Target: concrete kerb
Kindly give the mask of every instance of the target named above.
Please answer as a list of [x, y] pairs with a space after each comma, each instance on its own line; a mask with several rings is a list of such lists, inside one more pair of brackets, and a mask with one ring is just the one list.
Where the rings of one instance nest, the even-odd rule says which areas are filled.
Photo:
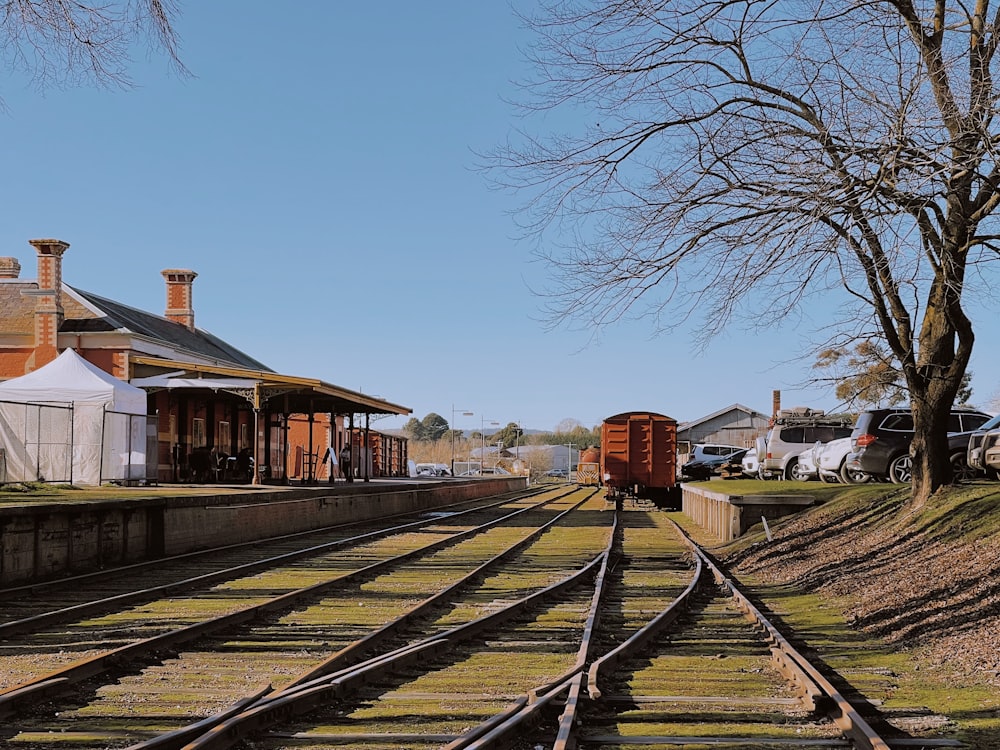
[[718, 538], [723, 543], [731, 541], [744, 533], [763, 519], [771, 520], [795, 513], [815, 504], [816, 499], [808, 495], [795, 494], [779, 495], [775, 494], [761, 495], [731, 495], [682, 484], [682, 511], [701, 527]]

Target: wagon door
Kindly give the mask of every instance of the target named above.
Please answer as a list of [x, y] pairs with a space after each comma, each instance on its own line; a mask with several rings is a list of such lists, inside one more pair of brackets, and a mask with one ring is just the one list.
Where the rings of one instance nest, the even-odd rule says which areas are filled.
[[645, 487], [656, 486], [652, 480], [655, 473], [655, 449], [656, 431], [654, 427], [655, 423], [650, 417], [630, 419], [628, 426], [629, 455], [631, 459], [629, 467], [629, 484]]
[[677, 458], [676, 429], [676, 423], [670, 419], [653, 417], [648, 424], [649, 456], [649, 480], [645, 483], [648, 487], [660, 489], [673, 487], [676, 480], [676, 462]]
[[608, 487], [617, 488], [626, 488], [629, 484], [629, 454], [628, 423], [627, 419], [618, 422], [608, 419], [603, 423], [602, 437], [601, 461], [604, 473], [603, 480]]
[[629, 422], [630, 464], [630, 484], [651, 488], [668, 488], [674, 485], [676, 474], [676, 434], [673, 421], [654, 415], [650, 415], [642, 418], [634, 418]]

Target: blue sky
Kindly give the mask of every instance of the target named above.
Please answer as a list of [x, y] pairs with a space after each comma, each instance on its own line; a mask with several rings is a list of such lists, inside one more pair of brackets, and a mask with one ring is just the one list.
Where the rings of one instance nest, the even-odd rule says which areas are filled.
[[[737, 402], [767, 412], [774, 388], [782, 391], [783, 405], [836, 406], [831, 392], [800, 386], [810, 375], [807, 347], [823, 320], [821, 311], [767, 330], [722, 332], [704, 352], [696, 351], [689, 330], [654, 339], [641, 322], [610, 328], [594, 343], [585, 331], [547, 330], [538, 322], [541, 301], [528, 290], [546, 277], [510, 216], [519, 198], [492, 190], [476, 167], [476, 153], [488, 151], [520, 124], [508, 102], [527, 70], [519, 47], [529, 39], [505, 2], [354, 3], [308, 0], [280, 5], [260, 0], [186, 2], [178, 26], [183, 60], [195, 77], [178, 78], [160, 56], [140, 54], [132, 72], [138, 87], [127, 92], [84, 88], [35, 91], [24, 78], [0, 77], [0, 127], [5, 148], [0, 254], [19, 257], [24, 278], [35, 278], [35, 257], [28, 239], [51, 236], [71, 243], [62, 266], [66, 283], [155, 313], [164, 312], [163, 268], [193, 268], [195, 322], [284, 374], [314, 377], [411, 407], [418, 418], [435, 411], [450, 421], [452, 407], [475, 413], [455, 422], [468, 430], [493, 421], [549, 430], [567, 418], [591, 427], [612, 413], [649, 409], [686, 422]], [[978, 403], [995, 396], [999, 374], [992, 341], [981, 334], [972, 368]], [[375, 426], [400, 427], [405, 419], [381, 419]]]

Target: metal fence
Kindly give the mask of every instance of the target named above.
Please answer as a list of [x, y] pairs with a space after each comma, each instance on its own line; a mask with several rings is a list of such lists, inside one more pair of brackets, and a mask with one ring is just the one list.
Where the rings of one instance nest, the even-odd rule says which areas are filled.
[[0, 401], [0, 445], [4, 459], [0, 482], [25, 482], [32, 481], [92, 485], [108, 482], [133, 483], [155, 481], [157, 453], [155, 417], [111, 411], [98, 404], [46, 404]]

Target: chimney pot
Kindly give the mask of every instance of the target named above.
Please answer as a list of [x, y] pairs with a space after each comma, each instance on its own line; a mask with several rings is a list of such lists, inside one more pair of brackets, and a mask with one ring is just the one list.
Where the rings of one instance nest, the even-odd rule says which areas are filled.
[[19, 261], [13, 257], [0, 257], [0, 278], [15, 279], [19, 278], [21, 267]]
[[167, 269], [160, 271], [166, 282], [167, 305], [166, 306], [165, 317], [186, 327], [190, 330], [195, 331], [192, 295], [192, 285], [197, 273], [189, 269]]
[[36, 249], [38, 269], [36, 305], [34, 316], [35, 341], [34, 346], [34, 365], [39, 367], [55, 359], [58, 354], [58, 334], [64, 318], [61, 295], [62, 285], [62, 256], [69, 247], [69, 243], [56, 239], [33, 239], [28, 242]]

